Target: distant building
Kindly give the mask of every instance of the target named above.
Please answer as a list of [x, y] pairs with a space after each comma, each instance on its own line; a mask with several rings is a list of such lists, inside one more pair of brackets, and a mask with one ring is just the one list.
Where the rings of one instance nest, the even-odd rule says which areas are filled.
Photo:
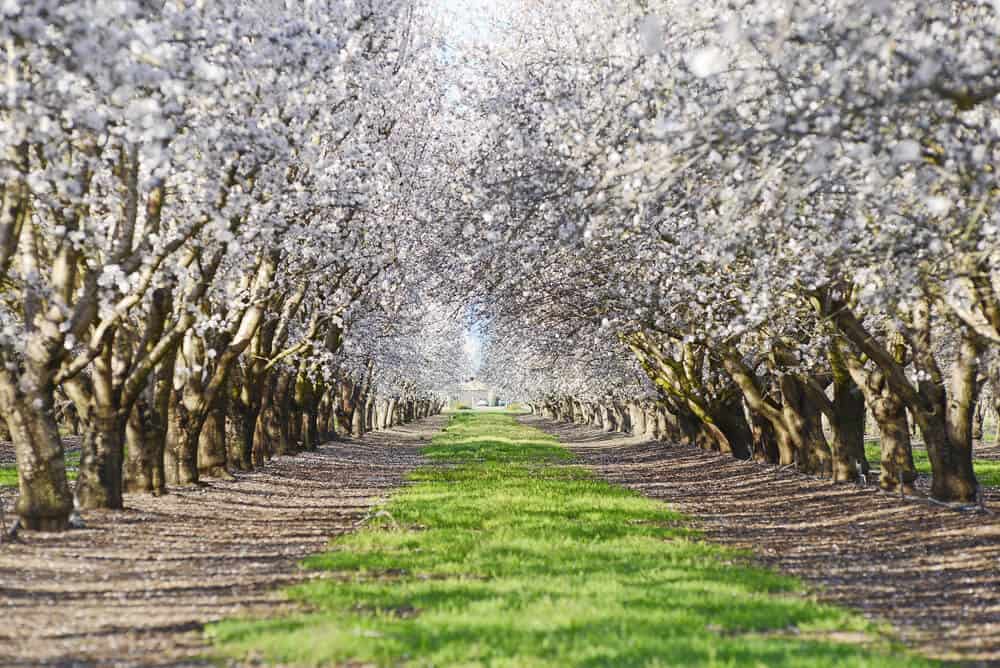
[[493, 388], [484, 383], [473, 378], [471, 378], [467, 381], [448, 389], [449, 404], [453, 406], [460, 404], [472, 407], [484, 405], [489, 406], [494, 406], [498, 405], [498, 401], [496, 393]]

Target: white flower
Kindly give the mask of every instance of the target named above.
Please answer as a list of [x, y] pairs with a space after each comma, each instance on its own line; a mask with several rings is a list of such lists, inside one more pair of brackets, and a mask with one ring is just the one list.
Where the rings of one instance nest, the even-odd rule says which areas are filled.
[[687, 62], [688, 66], [694, 75], [700, 78], [705, 78], [719, 73], [725, 70], [728, 65], [728, 58], [723, 50], [717, 47], [709, 46], [696, 51], [688, 58]]
[[893, 161], [897, 163], [908, 163], [920, 161], [921, 151], [921, 147], [919, 143], [913, 140], [902, 140], [893, 147], [892, 154]]
[[199, 77], [210, 83], [217, 84], [224, 84], [227, 78], [227, 74], [224, 68], [209, 62], [203, 59], [199, 59], [195, 64], [195, 71]]
[[652, 55], [660, 51], [664, 46], [662, 23], [660, 17], [653, 15], [648, 15], [641, 22], [638, 29], [640, 40], [640, 47], [643, 55]]
[[945, 197], [939, 196], [933, 196], [927, 199], [926, 204], [928, 211], [935, 216], [944, 216], [949, 212], [952, 206], [951, 200]]

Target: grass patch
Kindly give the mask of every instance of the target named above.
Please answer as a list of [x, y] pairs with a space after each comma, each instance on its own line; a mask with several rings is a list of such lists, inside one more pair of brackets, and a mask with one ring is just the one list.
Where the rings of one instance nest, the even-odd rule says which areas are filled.
[[[0, 487], [18, 487], [18, 477], [16, 465], [5, 465], [0, 467]], [[65, 454], [65, 465], [67, 469], [67, 476], [68, 480], [76, 480], [80, 457], [80, 452], [76, 451]]]
[[[1000, 461], [988, 460], [974, 460], [973, 467], [980, 485], [990, 487], [1000, 486]], [[918, 473], [931, 475], [932, 471], [927, 450], [913, 448], [914, 465]], [[871, 465], [877, 467], [881, 456], [879, 442], [875, 440], [870, 440], [865, 443], [866, 457]]]
[[6, 486], [7, 487], [16, 487], [18, 484], [18, 478], [16, 466], [9, 465], [11, 466], [0, 466], [0, 487]]
[[798, 581], [748, 564], [746, 554], [702, 543], [679, 516], [661, 504], [596, 479], [588, 470], [570, 463], [571, 455], [550, 437], [501, 413], [457, 414], [424, 452], [439, 464], [413, 473], [412, 484], [394, 495], [375, 524], [334, 541], [329, 552], [306, 559], [305, 567], [333, 572], [333, 577], [291, 588], [289, 596], [308, 605], [309, 613], [262, 621], [231, 620], [212, 625], [207, 631], [221, 653], [236, 658], [251, 656], [282, 664], [331, 665], [347, 662], [433, 666], [674, 666], [678, 665], [915, 666], [930, 663], [900, 651], [882, 631], [855, 614], [802, 597]]

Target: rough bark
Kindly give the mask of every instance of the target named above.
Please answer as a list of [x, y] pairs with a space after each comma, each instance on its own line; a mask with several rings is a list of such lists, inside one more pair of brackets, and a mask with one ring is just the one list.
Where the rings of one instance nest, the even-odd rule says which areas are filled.
[[834, 348], [830, 355], [833, 371], [833, 390], [832, 413], [830, 421], [834, 436], [831, 446], [835, 480], [854, 481], [861, 475], [868, 475], [870, 468], [864, 450], [864, 442], [866, 406], [864, 393], [851, 376]]
[[[865, 399], [880, 432], [880, 466], [879, 485], [881, 489], [891, 492], [912, 493], [917, 475], [912, 455], [911, 436], [904, 402], [890, 385], [883, 371], [878, 367], [870, 369], [863, 366], [856, 356], [845, 349], [843, 343], [837, 342], [839, 355]], [[903, 350], [897, 350], [896, 355], [902, 358]]]
[[123, 337], [113, 331], [101, 342], [101, 352], [93, 362], [89, 376], [79, 375], [63, 383], [63, 387], [75, 405], [81, 419], [83, 433], [80, 463], [75, 492], [77, 504], [81, 509], [103, 508], [115, 510], [123, 509], [123, 472], [125, 431], [127, 416], [122, 414], [121, 382], [115, 370], [124, 367], [130, 354], [120, 349], [127, 347], [122, 341]]
[[941, 500], [968, 503], [977, 500], [979, 486], [973, 469], [972, 436], [972, 417], [977, 399], [978, 345], [970, 335], [965, 337], [960, 346], [959, 355], [953, 366], [949, 397], [938, 398], [946, 419], [925, 419], [926, 426], [922, 425], [922, 431], [932, 468], [932, 496]]
[[96, 415], [89, 415], [84, 421], [84, 434], [81, 446], [81, 458], [75, 492], [78, 506], [82, 509], [91, 509], [102, 508], [117, 510], [123, 509], [123, 465], [125, 426], [119, 417], [116, 409], [104, 410], [100, 407]]
[[766, 420], [770, 423], [778, 453], [778, 464], [785, 466], [795, 464], [797, 460], [798, 443], [792, 430], [803, 425], [787, 425], [788, 418], [797, 416], [794, 409], [789, 407], [786, 413], [784, 405], [778, 405], [762, 391], [760, 383], [756, 375], [743, 361], [737, 351], [728, 351], [723, 358], [725, 368], [740, 389], [747, 404], [751, 411], [757, 418]]
[[781, 463], [781, 456], [777, 439], [771, 422], [754, 411], [749, 410], [752, 447], [752, 460], [763, 463], [777, 465]]
[[[363, 436], [365, 432], [364, 425], [365, 421], [364, 417], [365, 409], [365, 404], [363, 400], [356, 403], [356, 408], [352, 411], [351, 430], [352, 436], [359, 438]], [[412, 410], [412, 405], [409, 401], [407, 404], [408, 410], [408, 420]]]
[[144, 398], [140, 398], [133, 407], [126, 424], [125, 436], [126, 442], [126, 453], [124, 469], [124, 490], [129, 493], [145, 493], [157, 495], [166, 493], [163, 465], [163, 456], [166, 433], [166, 414], [152, 409]]
[[822, 476], [832, 476], [832, 458], [830, 448], [823, 433], [820, 407], [811, 399], [805, 387], [805, 381], [800, 377], [787, 373], [780, 381], [782, 396], [782, 409], [786, 426], [798, 450], [798, 467], [805, 472]]
[[845, 338], [879, 367], [889, 384], [910, 411], [924, 438], [932, 468], [932, 496], [940, 501], [968, 503], [978, 500], [979, 487], [972, 466], [972, 414], [976, 400], [979, 350], [978, 340], [971, 330], [964, 326], [959, 329], [959, 352], [952, 364], [950, 378], [939, 368], [932, 340], [931, 307], [929, 299], [916, 299], [901, 316], [908, 322], [900, 331], [912, 353], [912, 364], [921, 376], [915, 386], [907, 376], [905, 368], [893, 351], [894, 346], [881, 344], [865, 327], [846, 304], [832, 302], [828, 307], [830, 315]]
[[[198, 443], [201, 426], [198, 422], [198, 416], [192, 414], [187, 404], [197, 402], [200, 398], [190, 389], [183, 391], [175, 388], [171, 395], [168, 414], [168, 424], [164, 457], [165, 480], [168, 484], [178, 486], [190, 486], [198, 483]], [[183, 398], [186, 393], [187, 401]]]
[[262, 454], [261, 463], [273, 456], [278, 455], [289, 454], [291, 450], [288, 440], [289, 435], [287, 425], [282, 424], [283, 417], [288, 413], [283, 406], [287, 401], [287, 397], [283, 397], [282, 390], [287, 388], [287, 383], [282, 381], [282, 373], [270, 373], [262, 390], [261, 408], [258, 418], [258, 428], [255, 433], [255, 441], [259, 441]]
[[62, 444], [58, 431], [51, 392], [29, 382], [19, 383], [4, 369], [0, 374], [0, 405], [14, 445], [18, 468], [19, 494], [15, 509], [24, 528], [31, 530], [58, 531], [66, 528], [73, 503], [66, 476]]
[[233, 370], [233, 376], [229, 381], [229, 386], [227, 390], [228, 402], [225, 427], [226, 439], [227, 463], [231, 469], [244, 471], [253, 470], [254, 429], [260, 405], [260, 397], [259, 388], [254, 384], [246, 382], [246, 366], [236, 365]]
[[197, 458], [200, 477], [228, 479], [233, 479], [227, 468], [227, 441], [226, 432], [227, 396], [226, 392], [220, 392], [212, 403], [198, 437], [198, 453]]
[[172, 392], [172, 381], [176, 357], [175, 348], [162, 359], [150, 378], [148, 386], [144, 388], [130, 412], [126, 426], [126, 449], [124, 483], [125, 491], [132, 493], [149, 493], [157, 495], [166, 493], [166, 476], [164, 468], [164, 457], [168, 427], [170, 399]]

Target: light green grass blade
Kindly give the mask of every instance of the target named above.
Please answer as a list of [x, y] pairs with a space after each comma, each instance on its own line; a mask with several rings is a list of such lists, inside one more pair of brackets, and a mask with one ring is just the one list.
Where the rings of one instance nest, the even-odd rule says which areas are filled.
[[880, 629], [853, 613], [802, 597], [798, 581], [750, 565], [745, 554], [702, 543], [681, 517], [661, 504], [596, 479], [587, 469], [569, 464], [572, 457], [555, 439], [502, 413], [458, 413], [424, 452], [435, 464], [412, 474], [413, 484], [394, 495], [376, 524], [334, 541], [329, 552], [306, 559], [307, 568], [331, 571], [332, 578], [294, 587], [289, 594], [313, 611], [295, 617], [263, 621], [225, 621], [208, 630], [220, 651], [235, 658], [249, 655], [284, 664], [331, 665], [346, 662], [426, 666], [916, 666], [929, 664], [894, 647]]

